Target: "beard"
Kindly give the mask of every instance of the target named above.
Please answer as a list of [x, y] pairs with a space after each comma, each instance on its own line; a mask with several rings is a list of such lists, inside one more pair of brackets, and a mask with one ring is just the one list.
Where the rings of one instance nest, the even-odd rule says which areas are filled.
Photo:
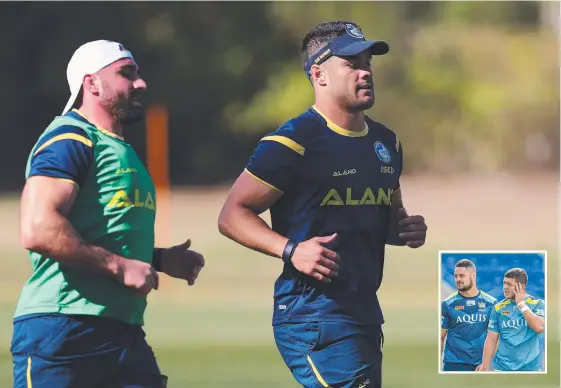
[[468, 291], [472, 288], [473, 284], [474, 283], [465, 284], [465, 283], [461, 286], [457, 286], [458, 291], [460, 291], [464, 292]]
[[350, 105], [350, 111], [354, 112], [358, 112], [365, 111], [373, 107], [374, 103], [374, 98], [370, 99], [372, 100], [365, 100], [367, 101], [361, 100], [363, 101], [359, 100]]
[[140, 102], [138, 92], [131, 92], [128, 96], [123, 93], [119, 93], [105, 104], [105, 108], [118, 123], [123, 124], [131, 124], [140, 121], [144, 116], [144, 108]]
[[355, 113], [362, 112], [367, 110], [373, 107], [375, 98], [373, 89], [371, 89], [371, 96], [364, 96], [360, 97], [356, 95], [349, 95], [341, 96], [337, 98], [338, 104], [343, 107], [350, 112]]

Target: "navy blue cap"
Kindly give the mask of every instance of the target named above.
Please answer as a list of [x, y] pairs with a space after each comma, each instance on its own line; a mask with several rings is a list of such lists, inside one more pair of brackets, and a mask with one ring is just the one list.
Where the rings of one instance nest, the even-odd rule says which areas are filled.
[[370, 55], [383, 55], [389, 52], [389, 46], [387, 42], [383, 41], [373, 41], [365, 40], [363, 33], [354, 24], [346, 24], [346, 33], [336, 38], [323, 48], [306, 62], [304, 69], [307, 75], [309, 76], [312, 65], [316, 64], [318, 65], [324, 62], [332, 56], [350, 56], [357, 55], [366, 50], [370, 49]]

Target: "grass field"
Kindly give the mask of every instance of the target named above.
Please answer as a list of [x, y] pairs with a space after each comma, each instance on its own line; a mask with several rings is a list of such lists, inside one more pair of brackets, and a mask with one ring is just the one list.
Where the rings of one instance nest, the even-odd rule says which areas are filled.
[[[384, 283], [379, 293], [385, 315], [384, 387], [404, 388], [477, 387], [559, 387], [559, 381], [558, 256], [557, 176], [528, 176], [456, 177], [452, 179], [425, 176], [406, 178], [402, 184], [405, 200], [410, 213], [421, 213], [428, 219], [429, 237], [426, 246], [418, 250], [390, 248], [387, 255]], [[270, 322], [272, 302], [272, 286], [280, 267], [279, 262], [244, 249], [220, 236], [216, 228], [216, 219], [225, 193], [224, 188], [174, 190], [168, 218], [164, 213], [158, 220], [161, 230], [166, 230], [165, 225], [171, 226], [171, 235], [157, 234], [160, 244], [178, 243], [188, 236], [193, 240], [193, 248], [205, 254], [208, 263], [195, 287], [190, 288], [181, 282], [163, 278], [161, 289], [150, 295], [146, 331], [164, 372], [169, 375], [171, 388], [196, 387], [212, 388], [217, 387], [297, 387], [274, 347]], [[437, 252], [441, 249], [547, 249], [549, 253], [548, 268], [548, 376], [448, 376], [438, 375], [438, 296]], [[6, 269], [0, 276], [0, 387], [11, 387], [11, 360], [9, 356], [11, 317], [19, 290], [29, 271], [25, 253], [17, 246], [17, 198], [0, 199], [0, 248]]]

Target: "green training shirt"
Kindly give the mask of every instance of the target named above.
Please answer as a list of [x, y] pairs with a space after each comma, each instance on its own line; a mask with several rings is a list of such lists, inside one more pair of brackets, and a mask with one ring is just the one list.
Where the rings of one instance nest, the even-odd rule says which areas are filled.
[[[78, 195], [67, 217], [75, 229], [87, 243], [100, 246], [118, 255], [151, 263], [154, 244], [154, 229], [156, 205], [155, 187], [148, 172], [131, 146], [121, 138], [92, 124], [76, 109], [62, 116], [57, 116], [39, 138], [29, 156], [26, 171], [26, 179], [33, 176], [47, 176], [71, 182], [79, 187]], [[21, 291], [15, 314], [16, 319], [39, 313], [56, 313], [100, 316], [113, 318], [127, 323], [142, 325], [144, 312], [147, 304], [146, 297], [138, 296], [133, 291], [108, 276], [61, 264], [55, 260], [32, 251], [29, 254], [33, 272]]]

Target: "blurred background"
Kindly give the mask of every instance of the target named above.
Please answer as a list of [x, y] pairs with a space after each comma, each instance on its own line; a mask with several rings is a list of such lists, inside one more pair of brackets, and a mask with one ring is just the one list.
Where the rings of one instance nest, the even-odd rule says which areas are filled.
[[28, 152], [50, 120], [61, 112], [69, 96], [65, 68], [74, 50], [86, 41], [98, 39], [118, 40], [134, 53], [148, 87], [144, 102], [149, 110], [146, 122], [126, 129], [125, 135], [152, 171], [158, 184], [157, 240], [160, 245], [183, 242], [187, 236], [208, 261], [195, 287], [163, 277], [161, 289], [150, 295], [146, 331], [164, 372], [171, 377], [169, 387], [297, 387], [275, 348], [270, 323], [273, 283], [280, 270], [279, 262], [236, 245], [218, 234], [216, 220], [230, 185], [244, 167], [259, 138], [313, 104], [311, 89], [298, 56], [302, 38], [315, 24], [330, 20], [349, 20], [359, 23], [368, 39], [386, 39], [391, 45], [390, 54], [373, 60], [377, 103], [367, 114], [396, 131], [405, 150], [405, 170], [401, 185], [408, 213], [425, 215], [429, 228], [427, 244], [420, 249], [389, 248], [380, 299], [385, 313], [384, 387], [447, 387], [458, 384], [456, 376], [438, 376], [439, 302], [438, 251], [457, 249], [548, 249], [548, 304], [549, 374], [545, 376], [462, 376], [462, 385], [484, 387], [511, 386], [559, 386], [558, 249], [559, 106], [559, 4], [555, 2], [412, 2], [79, 2], [14, 2], [0, 4], [2, 89], [0, 107], [9, 143], [1, 154], [0, 245], [5, 270], [0, 273], [0, 387], [11, 386], [11, 360], [9, 354], [12, 314], [20, 288], [31, 271], [25, 253], [17, 243], [18, 204]]
[[[546, 268], [546, 253], [538, 251], [530, 252], [468, 252], [457, 251], [459, 252], [441, 252], [441, 284], [440, 291], [441, 301], [445, 300], [457, 291], [454, 275], [456, 263], [464, 258], [470, 260], [476, 265], [476, 287], [481, 291], [493, 296], [499, 302], [504, 300], [503, 282], [505, 273], [512, 268], [521, 268], [526, 271], [528, 278], [526, 289], [527, 294], [544, 301], [546, 305], [546, 315], [548, 300], [546, 296], [546, 279], [549, 274]], [[546, 339], [549, 335], [549, 327], [545, 327], [548, 332], [540, 334], [540, 349], [542, 353], [542, 370], [546, 370]]]

